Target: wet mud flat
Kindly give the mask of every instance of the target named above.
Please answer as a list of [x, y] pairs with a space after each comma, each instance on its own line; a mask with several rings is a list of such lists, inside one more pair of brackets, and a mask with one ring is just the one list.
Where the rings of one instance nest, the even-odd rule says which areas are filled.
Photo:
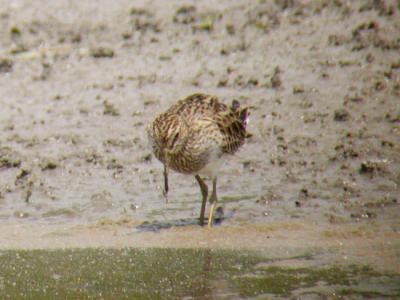
[[262, 299], [266, 297], [282, 298], [293, 297], [299, 299], [350, 298], [354, 299], [377, 298], [390, 298], [399, 296], [400, 274], [378, 272], [365, 265], [329, 266], [317, 266], [318, 259], [309, 253], [299, 253], [296, 257], [276, 258], [269, 258], [253, 252], [226, 250], [198, 249], [143, 249], [135, 248], [113, 249], [85, 249], [0, 251], [0, 296], [4, 299], [41, 298], [83, 299], [92, 298], [111, 299], [116, 297], [120, 299], [228, 299], [251, 298]]
[[363, 299], [367, 298], [390, 299], [400, 296], [400, 277], [398, 257], [400, 241], [395, 234], [383, 226], [380, 230], [375, 224], [359, 224], [355, 226], [333, 225], [316, 230], [315, 225], [302, 222], [274, 223], [266, 225], [217, 226], [211, 230], [200, 228], [194, 225], [181, 225], [181, 220], [178, 226], [159, 226], [159, 230], [143, 230], [143, 225], [125, 224], [104, 224], [87, 227], [82, 225], [70, 227], [64, 224], [20, 226], [16, 225], [6, 227], [0, 237], [3, 242], [0, 252], [0, 296], [5, 299], [24, 298], [39, 298], [44, 299], [58, 297], [69, 299], [105, 298], [136, 299], [286, 299], [291, 296], [300, 299]]
[[[21, 1], [3, 2], [0, 7], [0, 247], [5, 270], [17, 264], [19, 255], [29, 262], [48, 256], [67, 268], [62, 256], [68, 254], [78, 261], [90, 255], [96, 261], [112, 252], [122, 260], [144, 253], [127, 247], [147, 247], [152, 255], [160, 248], [189, 248], [188, 253], [230, 250], [255, 252], [260, 261], [285, 258], [268, 255], [278, 249], [289, 252], [291, 257], [311, 252], [309, 262], [318, 261], [321, 253], [327, 256], [323, 264], [310, 265], [314, 271], [340, 269], [350, 276], [371, 278], [371, 288], [381, 275], [388, 291], [386, 295], [377, 283], [377, 298], [399, 294], [386, 274], [399, 274], [400, 154], [400, 22], [398, 1], [234, 1], [210, 1], [187, 3], [179, 1], [100, 1], [83, 3], [79, 1]], [[162, 167], [148, 149], [145, 128], [156, 114], [163, 111], [178, 99], [196, 92], [210, 93], [229, 104], [234, 98], [251, 109], [249, 129], [254, 135], [237, 155], [227, 158], [219, 177], [219, 202], [225, 213], [222, 223], [211, 232], [194, 225], [200, 209], [200, 193], [194, 179], [171, 173], [169, 204], [162, 197]], [[257, 263], [248, 270], [257, 295], [270, 294], [280, 298], [299, 294], [300, 281], [279, 290], [263, 290], [269, 275], [261, 266], [262, 284], [257, 285]], [[324, 290], [325, 295], [349, 292], [357, 285], [325, 279], [330, 288]], [[236, 296], [251, 297], [234, 278], [238, 274], [225, 266], [232, 278], [222, 277]], [[318, 283], [310, 279], [311, 273], [278, 269], [290, 283], [290, 276], [306, 278], [314, 288]], [[7, 275], [0, 285], [6, 287], [5, 295], [13, 295], [12, 279]], [[356, 297], [373, 290], [357, 288]], [[50, 286], [55, 283], [44, 274], [43, 282]], [[183, 251], [171, 249], [170, 255]], [[95, 250], [104, 246], [113, 250]]]

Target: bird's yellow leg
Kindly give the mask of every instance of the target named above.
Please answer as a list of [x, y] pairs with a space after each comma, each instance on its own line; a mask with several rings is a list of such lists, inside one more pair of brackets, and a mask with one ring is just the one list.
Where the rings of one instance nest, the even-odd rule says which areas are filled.
[[215, 209], [217, 202], [218, 199], [217, 198], [216, 188], [217, 182], [217, 177], [213, 178], [213, 187], [212, 194], [209, 201], [210, 201], [211, 205], [210, 210], [208, 221], [208, 228], [211, 228], [213, 224], [213, 221]]
[[208, 228], [212, 228], [213, 224], [213, 220], [214, 214], [216, 203], [213, 203], [210, 208], [210, 211], [208, 221]]

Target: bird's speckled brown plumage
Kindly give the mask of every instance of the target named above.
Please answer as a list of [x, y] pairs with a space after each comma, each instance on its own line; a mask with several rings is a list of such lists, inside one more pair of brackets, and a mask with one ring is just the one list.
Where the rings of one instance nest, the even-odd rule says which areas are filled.
[[[148, 128], [149, 140], [155, 155], [164, 165], [166, 170], [169, 168], [181, 173], [196, 175], [196, 179], [199, 181], [198, 174], [202, 174], [207, 167], [225, 154], [233, 154], [244, 144], [246, 136], [246, 127], [248, 120], [248, 108], [241, 108], [239, 102], [234, 100], [231, 106], [228, 106], [218, 100], [216, 97], [202, 94], [194, 94], [179, 101], [164, 113], [158, 116]], [[213, 169], [207, 173], [217, 180]], [[202, 188], [204, 202], [204, 188]], [[216, 199], [216, 190], [213, 193]]]

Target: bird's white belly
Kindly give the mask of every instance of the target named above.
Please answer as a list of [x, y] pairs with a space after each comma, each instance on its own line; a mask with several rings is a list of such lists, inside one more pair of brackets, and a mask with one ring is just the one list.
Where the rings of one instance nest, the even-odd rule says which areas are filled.
[[220, 168], [224, 162], [222, 158], [216, 158], [214, 159], [213, 159], [203, 168], [198, 172], [200, 175], [205, 176], [212, 178], [216, 177]]

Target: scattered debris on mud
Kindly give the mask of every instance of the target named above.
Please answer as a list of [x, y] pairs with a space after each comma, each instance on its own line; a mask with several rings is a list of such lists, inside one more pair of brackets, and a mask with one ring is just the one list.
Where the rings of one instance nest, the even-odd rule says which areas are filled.
[[[227, 160], [219, 175], [220, 203], [226, 216], [221, 227], [245, 225], [254, 228], [283, 222], [312, 222], [319, 227], [362, 225], [364, 229], [340, 236], [351, 240], [352, 235], [396, 235], [400, 230], [398, 218], [400, 211], [400, 38], [400, 9], [397, 1], [243, 1], [193, 2], [188, 6], [179, 1], [139, 1], [133, 7], [131, 1], [101, 1], [85, 3], [80, 1], [4, 2], [0, 10], [0, 223], [27, 222], [64, 222], [68, 224], [98, 224], [99, 220], [129, 220], [118, 225], [130, 227], [144, 222], [160, 224], [193, 218], [201, 204], [198, 188], [192, 177], [171, 174], [170, 201], [166, 205], [162, 193], [162, 165], [150, 155], [145, 128], [148, 122], [178, 99], [195, 92], [214, 94], [227, 103], [237, 99], [251, 110], [249, 130], [252, 134], [242, 151]], [[328, 239], [339, 235], [332, 229], [320, 237]]]

